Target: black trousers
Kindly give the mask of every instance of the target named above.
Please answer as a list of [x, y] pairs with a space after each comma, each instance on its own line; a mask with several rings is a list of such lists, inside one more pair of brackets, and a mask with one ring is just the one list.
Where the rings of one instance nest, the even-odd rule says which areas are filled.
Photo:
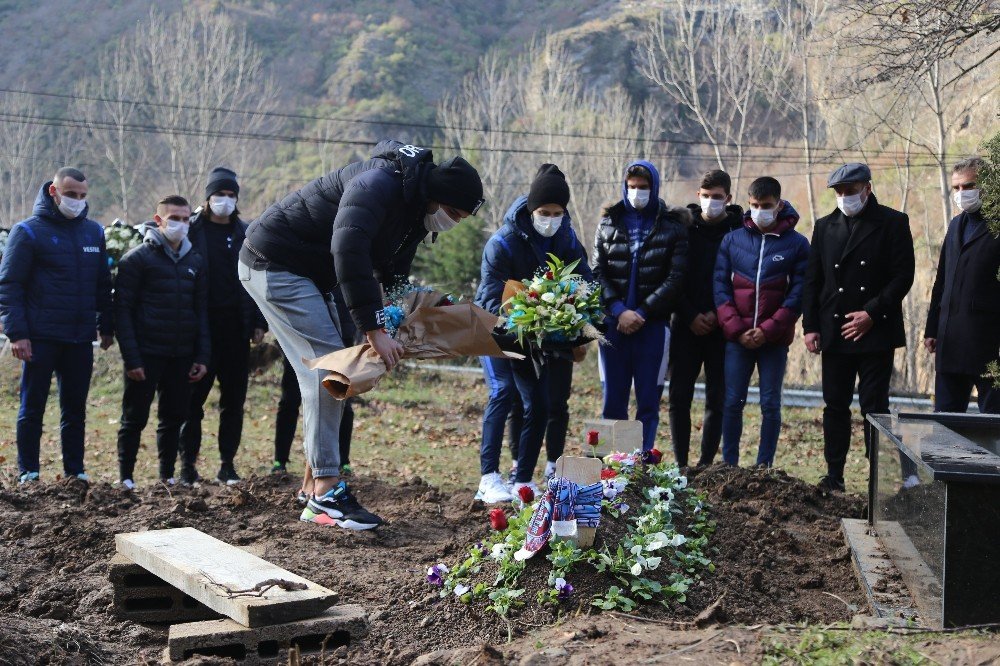
[[823, 413], [824, 451], [829, 476], [842, 480], [851, 438], [851, 406], [856, 381], [861, 413], [864, 424], [865, 452], [868, 458], [872, 438], [869, 424], [864, 420], [868, 413], [889, 413], [889, 390], [893, 367], [894, 350], [887, 351], [857, 354], [829, 352], [822, 352], [822, 386], [825, 405]]
[[217, 378], [220, 391], [219, 405], [220, 409], [218, 439], [220, 458], [223, 464], [233, 462], [241, 440], [245, 406], [249, 377], [249, 361], [250, 341], [239, 310], [221, 311], [210, 311], [209, 321], [211, 337], [212, 355], [206, 376], [194, 385], [191, 395], [189, 415], [181, 429], [180, 447], [183, 461], [192, 465], [196, 463], [201, 447], [205, 403]]
[[[301, 403], [301, 395], [294, 369], [285, 357], [281, 386], [281, 392], [276, 419], [274, 449], [274, 460], [284, 465], [289, 462], [290, 450], [296, 431]], [[354, 420], [353, 399], [346, 399], [339, 433], [341, 466], [350, 464], [349, 459]]]
[[994, 387], [992, 379], [976, 375], [970, 375], [955, 373], [944, 373], [938, 372], [935, 377], [935, 396], [934, 411], [939, 412], [954, 412], [963, 413], [967, 411], [973, 387], [977, 388], [979, 409], [981, 413], [1000, 414], [1000, 390]]
[[160, 479], [173, 477], [178, 451], [180, 430], [189, 408], [192, 385], [188, 380], [193, 361], [190, 357], [177, 358], [147, 355], [143, 357], [145, 380], [140, 382], [126, 377], [122, 404], [123, 408], [117, 442], [120, 480], [132, 479], [142, 431], [147, 424], [155, 392], [159, 394], [158, 411], [157, 444]]
[[[569, 421], [568, 401], [571, 391], [574, 361], [568, 358], [551, 358], [546, 361], [547, 375], [548, 417], [546, 423], [545, 442], [547, 461], [554, 463], [564, 453]], [[508, 430], [512, 459], [517, 462], [520, 434], [523, 427], [523, 405], [519, 393], [515, 390], [512, 395], [512, 405], [508, 420]]]
[[719, 449], [722, 434], [722, 422], [725, 394], [724, 364], [725, 354], [725, 339], [718, 329], [705, 336], [695, 335], [686, 324], [672, 325], [669, 364], [670, 381], [668, 394], [671, 438], [676, 462], [680, 466], [688, 466], [692, 424], [691, 417], [691, 407], [694, 396], [696, 382], [704, 367], [706, 393], [699, 465], [708, 465], [712, 463]]

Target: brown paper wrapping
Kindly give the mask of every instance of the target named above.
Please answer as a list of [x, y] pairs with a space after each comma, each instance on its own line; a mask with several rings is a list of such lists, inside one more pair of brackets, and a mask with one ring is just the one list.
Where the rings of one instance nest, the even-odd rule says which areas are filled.
[[504, 287], [501, 300], [502, 308], [504, 312], [509, 311], [510, 305], [506, 302], [516, 294], [526, 289], [524, 283], [518, 280], [507, 280]]
[[[408, 313], [395, 338], [404, 347], [403, 358], [418, 359], [441, 359], [462, 356], [513, 356], [502, 351], [491, 336], [498, 317], [469, 302], [446, 306], [435, 306], [446, 296], [439, 292], [411, 292], [404, 300], [404, 311]], [[362, 394], [373, 389], [387, 372], [385, 364], [368, 343], [333, 352], [313, 360], [303, 359], [309, 368], [330, 371], [323, 381], [324, 387], [338, 400]]]

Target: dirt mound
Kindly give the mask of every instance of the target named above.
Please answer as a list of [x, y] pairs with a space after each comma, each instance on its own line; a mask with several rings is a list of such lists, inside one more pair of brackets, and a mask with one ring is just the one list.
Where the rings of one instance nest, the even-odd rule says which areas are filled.
[[[428, 565], [461, 558], [469, 545], [489, 534], [485, 506], [471, 502], [470, 493], [443, 493], [414, 478], [397, 485], [361, 476], [353, 484], [366, 506], [382, 514], [388, 524], [373, 532], [353, 533], [301, 524], [293, 497], [298, 481], [288, 477], [251, 478], [239, 489], [211, 485], [191, 490], [158, 486], [132, 493], [104, 484], [47, 484], [27, 489], [0, 488], [0, 664], [155, 662], [166, 643], [166, 627], [123, 622], [114, 617], [106, 564], [114, 552], [114, 533], [189, 525], [236, 545], [256, 545], [267, 559], [340, 592], [343, 601], [363, 604], [371, 614], [371, 635], [350, 649], [349, 664], [404, 664], [430, 651], [506, 640], [506, 630], [496, 618], [472, 606], [441, 599], [423, 576]], [[714, 537], [716, 572], [690, 590], [686, 607], [659, 610], [667, 617], [689, 619], [726, 594], [715, 615], [718, 621], [757, 623], [846, 619], [852, 615], [845, 604], [822, 592], [828, 591], [855, 605], [861, 601], [839, 531], [838, 517], [861, 515], [861, 500], [841, 496], [825, 497], [812, 488], [778, 472], [734, 470], [713, 467], [692, 478], [692, 484], [708, 493], [719, 526]], [[521, 621], [514, 626], [519, 635], [536, 628], [535, 623]]]

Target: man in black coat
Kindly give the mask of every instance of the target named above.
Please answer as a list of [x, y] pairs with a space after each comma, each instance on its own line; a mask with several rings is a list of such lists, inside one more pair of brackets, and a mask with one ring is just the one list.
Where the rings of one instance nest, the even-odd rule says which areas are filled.
[[207, 375], [192, 389], [190, 413], [181, 430], [182, 483], [192, 484], [199, 480], [196, 464], [201, 448], [204, 407], [216, 379], [219, 384], [219, 419], [218, 442], [220, 465], [216, 478], [220, 483], [233, 484], [241, 481], [233, 463], [242, 437], [244, 409], [248, 387], [250, 344], [260, 344], [267, 327], [266, 322], [253, 301], [241, 287], [237, 273], [237, 263], [248, 225], [240, 219], [237, 204], [240, 188], [236, 173], [224, 167], [217, 167], [210, 173], [205, 190], [205, 204], [196, 214], [190, 225], [190, 240], [195, 250], [204, 259], [208, 292], [209, 327], [212, 340], [212, 353]]
[[191, 208], [186, 200], [174, 194], [159, 201], [153, 222], [143, 225], [144, 243], [126, 254], [120, 261], [115, 284], [114, 301], [119, 343], [126, 374], [118, 442], [120, 482], [130, 490], [134, 487], [133, 474], [142, 431], [147, 423], [154, 394], [159, 391], [157, 442], [160, 481], [172, 485], [181, 428], [188, 411], [192, 386], [206, 375], [211, 350], [207, 308], [208, 288], [205, 261], [187, 238]]
[[[849, 163], [834, 171], [827, 184], [836, 191], [839, 209], [815, 222], [803, 300], [804, 343], [810, 353], [822, 354], [822, 381], [825, 406], [823, 420], [827, 474], [819, 483], [824, 490], [844, 490], [843, 474], [851, 437], [851, 404], [856, 380], [863, 420], [869, 412], [886, 413], [889, 407], [889, 389], [895, 349], [906, 345], [901, 303], [913, 284], [915, 265], [913, 243], [907, 215], [879, 204], [871, 188], [871, 173], [866, 164]], [[870, 429], [865, 421], [866, 456], [870, 445]]]
[[1000, 393], [989, 379], [983, 377], [987, 363], [998, 358], [1000, 351], [1000, 282], [997, 278], [1000, 267], [1000, 239], [988, 229], [987, 221], [981, 215], [982, 202], [977, 183], [979, 171], [985, 164], [981, 158], [973, 157], [955, 164], [952, 175], [953, 201], [962, 212], [951, 220], [941, 251], [925, 329], [925, 348], [935, 356], [935, 412], [966, 412], [973, 386], [977, 388], [979, 410], [984, 413], [1000, 413]]
[[669, 392], [670, 432], [677, 464], [682, 467], [688, 465], [691, 431], [691, 407], [697, 379], [704, 366], [705, 382], [705, 407], [698, 466], [711, 464], [719, 448], [722, 434], [722, 417], [725, 395], [724, 369], [725, 341], [716, 316], [713, 293], [714, 269], [723, 237], [734, 229], [742, 227], [743, 208], [732, 204], [731, 179], [726, 171], [712, 170], [704, 174], [698, 190], [699, 203], [689, 205], [693, 220], [688, 228], [687, 278], [672, 319], [669, 358], [670, 383]]

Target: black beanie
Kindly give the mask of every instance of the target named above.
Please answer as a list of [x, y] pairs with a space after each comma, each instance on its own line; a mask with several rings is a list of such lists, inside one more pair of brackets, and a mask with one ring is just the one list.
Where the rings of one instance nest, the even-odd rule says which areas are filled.
[[544, 204], [557, 204], [564, 208], [568, 205], [570, 198], [570, 191], [564, 175], [555, 164], [542, 164], [531, 184], [527, 200], [527, 210], [532, 212]]
[[456, 156], [430, 169], [426, 177], [425, 186], [427, 196], [429, 200], [475, 214], [483, 200], [483, 185], [477, 170], [462, 157]]
[[238, 195], [240, 189], [237, 180], [237, 175], [233, 170], [223, 167], [215, 167], [208, 176], [208, 182], [205, 189], [205, 200], [209, 199], [214, 194], [223, 190], [229, 190]]

